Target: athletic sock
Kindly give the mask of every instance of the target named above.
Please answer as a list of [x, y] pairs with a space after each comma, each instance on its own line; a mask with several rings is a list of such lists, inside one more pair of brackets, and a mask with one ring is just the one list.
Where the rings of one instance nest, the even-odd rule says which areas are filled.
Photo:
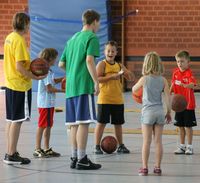
[[85, 150], [79, 149], [77, 151], [78, 156], [78, 160], [82, 159], [86, 154], [86, 150], [84, 149]]
[[188, 144], [187, 147], [189, 148], [193, 148], [193, 145], [192, 144]]
[[72, 156], [73, 158], [77, 158], [77, 148], [73, 148], [73, 146], [71, 152], [72, 150]]
[[185, 148], [187, 146], [184, 144], [180, 144], [180, 148], [181, 147]]

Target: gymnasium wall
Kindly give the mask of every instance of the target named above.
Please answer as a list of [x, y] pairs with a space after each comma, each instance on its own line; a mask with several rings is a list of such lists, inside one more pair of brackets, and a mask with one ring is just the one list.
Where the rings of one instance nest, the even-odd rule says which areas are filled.
[[[141, 74], [141, 68], [143, 57], [148, 51], [156, 51], [161, 55], [167, 70], [167, 77], [170, 78], [170, 73], [175, 64], [174, 56], [177, 51], [181, 49], [186, 49], [191, 53], [192, 59], [191, 65], [198, 79], [200, 76], [199, 67], [200, 56], [199, 52], [200, 44], [200, 0], [124, 0], [125, 4], [125, 14], [137, 8], [139, 12], [137, 16], [128, 16], [125, 20], [125, 62], [129, 69], [136, 73], [138, 78]], [[11, 20], [14, 13], [25, 8], [28, 4], [28, 0], [0, 0], [0, 58], [2, 57], [3, 51], [3, 42], [6, 36], [11, 30]], [[112, 3], [112, 12], [113, 16], [121, 16], [120, 0], [110, 0]], [[113, 38], [119, 41], [120, 33], [117, 29], [113, 28]], [[128, 83], [129, 88], [133, 83]], [[0, 62], [0, 71], [1, 69], [1, 60]]]
[[[160, 54], [165, 66], [165, 75], [170, 82], [171, 76], [172, 68], [176, 66], [174, 55], [180, 50], [185, 49], [189, 51], [191, 55], [191, 67], [194, 73], [198, 80], [200, 79], [200, 50], [200, 0], [131, 0], [125, 0], [125, 11], [128, 12], [135, 8], [139, 9], [139, 14], [136, 16], [131, 16], [126, 19], [125, 26], [125, 47], [126, 63], [129, 68], [134, 71], [137, 77], [141, 77], [141, 72], [143, 57], [147, 52], [151, 51], [155, 51]], [[127, 87], [131, 87], [133, 83], [128, 83]]]
[[[125, 0], [125, 11], [128, 12], [134, 9], [138, 8], [139, 12], [138, 16], [129, 16], [126, 20], [125, 34], [126, 44], [126, 56], [133, 56], [144, 55], [148, 51], [152, 49], [156, 49], [160, 54], [166, 56], [170, 56], [175, 54], [177, 50], [182, 49], [186, 49], [190, 50], [192, 56], [199, 56], [200, 38], [200, 0], [131, 0]], [[28, 5], [28, 0], [0, 0], [0, 54], [4, 53], [3, 52], [3, 43], [6, 35], [12, 30], [11, 26], [11, 22], [13, 14], [18, 11], [24, 10]], [[114, 7], [116, 8], [115, 15], [118, 16], [118, 12], [116, 11], [120, 11], [121, 7]]]
[[125, 8], [126, 12], [130, 11], [133, 9], [138, 8], [139, 12], [138, 16], [131, 16], [127, 19], [125, 27], [126, 53], [127, 56], [136, 56], [143, 55], [150, 50], [156, 50], [160, 55], [167, 56], [173, 56], [178, 50], [182, 49], [186, 49], [190, 51], [191, 55], [196, 56], [200, 55], [199, 51], [200, 45], [200, 0], [125, 0]]
[[[28, 0], [0, 0], [0, 55], [4, 54], [3, 53], [3, 46], [5, 38], [12, 30], [12, 25], [11, 27], [12, 19], [13, 15], [17, 12], [19, 11], [23, 11], [27, 8], [28, 4]], [[0, 59], [2, 57], [1, 55]]]
[[[67, 40], [72, 37], [75, 33], [81, 31], [82, 27], [82, 13], [87, 9], [93, 9], [97, 11], [101, 16], [101, 23], [99, 31], [98, 30], [97, 35], [100, 41], [100, 57], [96, 59], [101, 61], [104, 57], [103, 51], [105, 43], [108, 41], [108, 35], [107, 12], [107, 5], [106, 0], [89, 0], [85, 1], [79, 0], [68, 1], [64, 0], [59, 0], [56, 4], [54, 0], [29, 0], [29, 12], [31, 19], [31, 23], [30, 32], [31, 40], [30, 44], [31, 48], [30, 51], [32, 59], [36, 58], [41, 50], [47, 47], [52, 47], [57, 49], [59, 53], [58, 61], [64, 49]], [[52, 68], [57, 78], [59, 76], [64, 76], [64, 72], [58, 67], [56, 63]], [[37, 88], [37, 82], [33, 80], [33, 90], [35, 91]]]

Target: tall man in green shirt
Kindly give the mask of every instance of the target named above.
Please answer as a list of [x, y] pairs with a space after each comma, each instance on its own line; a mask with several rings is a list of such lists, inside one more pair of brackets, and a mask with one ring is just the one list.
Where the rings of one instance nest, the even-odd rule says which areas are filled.
[[87, 10], [82, 14], [83, 27], [81, 31], [72, 36], [67, 42], [60, 60], [59, 65], [62, 69], [66, 70], [67, 77], [66, 82], [66, 125], [70, 125], [70, 134], [72, 151], [71, 162], [70, 167], [83, 170], [93, 169], [97, 169], [101, 168], [101, 165], [92, 162], [88, 159], [86, 154], [86, 150], [88, 135], [89, 124], [95, 122], [96, 122], [95, 104], [94, 99], [94, 94], [98, 96], [99, 90], [99, 84], [96, 72], [95, 63], [95, 57], [99, 56], [99, 41], [95, 33], [98, 31], [100, 23], [100, 14], [93, 10]]

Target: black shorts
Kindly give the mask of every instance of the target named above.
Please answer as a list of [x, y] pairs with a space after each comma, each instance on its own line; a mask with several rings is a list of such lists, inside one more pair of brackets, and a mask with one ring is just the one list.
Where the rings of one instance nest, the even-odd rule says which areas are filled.
[[110, 123], [111, 120], [111, 124], [118, 125], [124, 124], [125, 120], [124, 122], [124, 104], [118, 104], [120, 105], [112, 104], [98, 104], [98, 109], [97, 120], [98, 122], [103, 124]]
[[8, 88], [6, 88], [6, 96], [5, 94], [6, 100], [6, 120], [10, 122], [21, 122], [30, 119], [31, 111], [31, 103], [32, 93], [31, 89], [25, 92], [18, 91], [12, 90]]
[[196, 118], [195, 114], [195, 110], [185, 110], [182, 112], [176, 112], [175, 115], [175, 121], [174, 125], [176, 126], [183, 127], [190, 127], [197, 126]]

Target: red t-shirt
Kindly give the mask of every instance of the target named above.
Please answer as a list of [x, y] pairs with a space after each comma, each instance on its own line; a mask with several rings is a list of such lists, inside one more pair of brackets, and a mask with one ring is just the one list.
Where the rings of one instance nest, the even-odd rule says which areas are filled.
[[187, 109], [190, 110], [195, 109], [196, 103], [195, 105], [195, 101], [194, 90], [189, 88], [185, 88], [179, 85], [182, 83], [184, 84], [188, 84], [192, 83], [196, 84], [196, 81], [193, 75], [191, 70], [189, 68], [182, 72], [181, 72], [179, 68], [175, 68], [173, 72], [172, 81], [173, 90], [175, 94], [180, 94], [184, 95], [187, 101], [188, 105], [187, 104]]

